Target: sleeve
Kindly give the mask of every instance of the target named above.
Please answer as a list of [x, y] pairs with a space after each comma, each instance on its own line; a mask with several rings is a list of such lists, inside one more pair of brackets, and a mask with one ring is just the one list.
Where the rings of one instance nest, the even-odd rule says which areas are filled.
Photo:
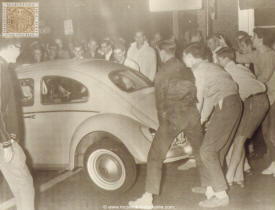
[[[10, 139], [8, 133], [6, 129], [6, 125], [3, 116], [4, 118], [4, 115], [2, 111], [2, 99], [0, 94], [0, 142], [2, 143], [8, 141]], [[2, 85], [1, 87], [2, 83], [1, 85], [2, 77], [1, 79], [2, 75], [2, 71], [3, 71], [1, 64], [0, 65], [0, 91], [1, 93], [1, 89]]]
[[197, 101], [198, 99], [197, 108], [200, 113], [201, 113], [203, 109], [204, 97], [204, 90], [205, 82], [203, 76], [201, 78], [201, 76], [199, 77], [194, 77], [196, 78], [195, 85], [196, 83], [197, 93]]
[[246, 64], [253, 63], [253, 62], [255, 55], [255, 51], [247, 54], [240, 54], [237, 50], [236, 53], [236, 59], [237, 63]]
[[165, 81], [157, 82], [155, 86], [156, 98], [157, 111], [162, 115], [165, 111], [165, 104], [166, 98], [165, 98], [167, 94], [166, 94], [168, 83], [168, 81], [167, 80], [163, 80]]
[[152, 81], [154, 81], [156, 73], [157, 63], [157, 59], [155, 51], [153, 49], [149, 49], [147, 53], [144, 54], [145, 56], [141, 65], [140, 65], [142, 69], [143, 68], [142, 72], [146, 72], [146, 76]]
[[263, 56], [262, 55], [261, 62], [263, 65], [263, 67], [257, 72], [255, 72], [257, 79], [262, 82], [265, 83], [269, 81], [272, 75], [274, 70], [275, 70], [275, 66], [274, 63], [275, 57], [273, 53], [271, 54], [272, 53], [268, 54]]

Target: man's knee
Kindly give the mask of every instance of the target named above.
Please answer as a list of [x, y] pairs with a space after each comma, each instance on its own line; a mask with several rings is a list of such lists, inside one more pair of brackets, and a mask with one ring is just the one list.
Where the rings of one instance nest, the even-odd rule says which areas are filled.
[[201, 147], [199, 153], [200, 159], [202, 162], [203, 163], [210, 161], [214, 158], [215, 152], [213, 152], [204, 147]]

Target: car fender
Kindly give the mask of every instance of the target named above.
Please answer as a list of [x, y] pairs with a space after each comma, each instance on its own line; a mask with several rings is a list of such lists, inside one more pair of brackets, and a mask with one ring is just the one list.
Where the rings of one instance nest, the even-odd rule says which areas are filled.
[[88, 134], [95, 132], [105, 132], [110, 134], [116, 137], [128, 150], [134, 158], [137, 163], [147, 163], [147, 156], [150, 148], [151, 142], [142, 134], [141, 128], [142, 124], [135, 120], [129, 117], [123, 115], [110, 113], [106, 113], [104, 114], [99, 114], [95, 116], [89, 118], [79, 125], [77, 129], [76, 129], [72, 138], [70, 147], [69, 168], [71, 171], [74, 167], [75, 163], [75, 154], [77, 147], [84, 137]]

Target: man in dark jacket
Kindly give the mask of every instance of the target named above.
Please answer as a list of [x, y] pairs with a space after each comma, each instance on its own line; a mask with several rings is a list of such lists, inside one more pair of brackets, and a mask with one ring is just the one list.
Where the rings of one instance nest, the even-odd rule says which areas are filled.
[[135, 201], [129, 202], [130, 207], [153, 209], [153, 194], [158, 195], [160, 191], [160, 186], [163, 162], [169, 149], [171, 144], [176, 136], [177, 136], [182, 130], [191, 144], [194, 151], [194, 155], [196, 156], [202, 137], [202, 132], [199, 113], [196, 107], [196, 88], [194, 82], [194, 77], [191, 71], [184, 66], [175, 56], [176, 44], [172, 41], [163, 41], [158, 45], [161, 60], [163, 64], [155, 79], [155, 92], [158, 115], [159, 123], [159, 127], [154, 138], [148, 155], [146, 185], [146, 191], [143, 196]]
[[0, 169], [8, 183], [15, 197], [17, 208], [19, 210], [34, 210], [34, 193], [33, 180], [26, 164], [26, 157], [21, 147], [17, 141], [24, 137], [19, 135], [22, 121], [21, 116], [18, 111], [17, 100], [17, 94], [15, 90], [15, 83], [18, 82], [12, 78], [14, 78], [8, 67], [8, 63], [15, 63], [20, 53], [20, 45], [12, 39], [6, 39], [0, 38], [0, 107]]

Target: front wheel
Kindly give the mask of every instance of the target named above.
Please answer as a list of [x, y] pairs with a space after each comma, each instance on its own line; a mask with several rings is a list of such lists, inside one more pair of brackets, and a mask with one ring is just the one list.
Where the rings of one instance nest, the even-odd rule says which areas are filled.
[[132, 156], [129, 152], [124, 145], [116, 141], [108, 139], [103, 139], [98, 142], [90, 146], [85, 153], [84, 160], [84, 165], [85, 173], [88, 178], [94, 186], [98, 189], [105, 192], [124, 192], [128, 190], [135, 182], [136, 178], [136, 165], [134, 160]]

